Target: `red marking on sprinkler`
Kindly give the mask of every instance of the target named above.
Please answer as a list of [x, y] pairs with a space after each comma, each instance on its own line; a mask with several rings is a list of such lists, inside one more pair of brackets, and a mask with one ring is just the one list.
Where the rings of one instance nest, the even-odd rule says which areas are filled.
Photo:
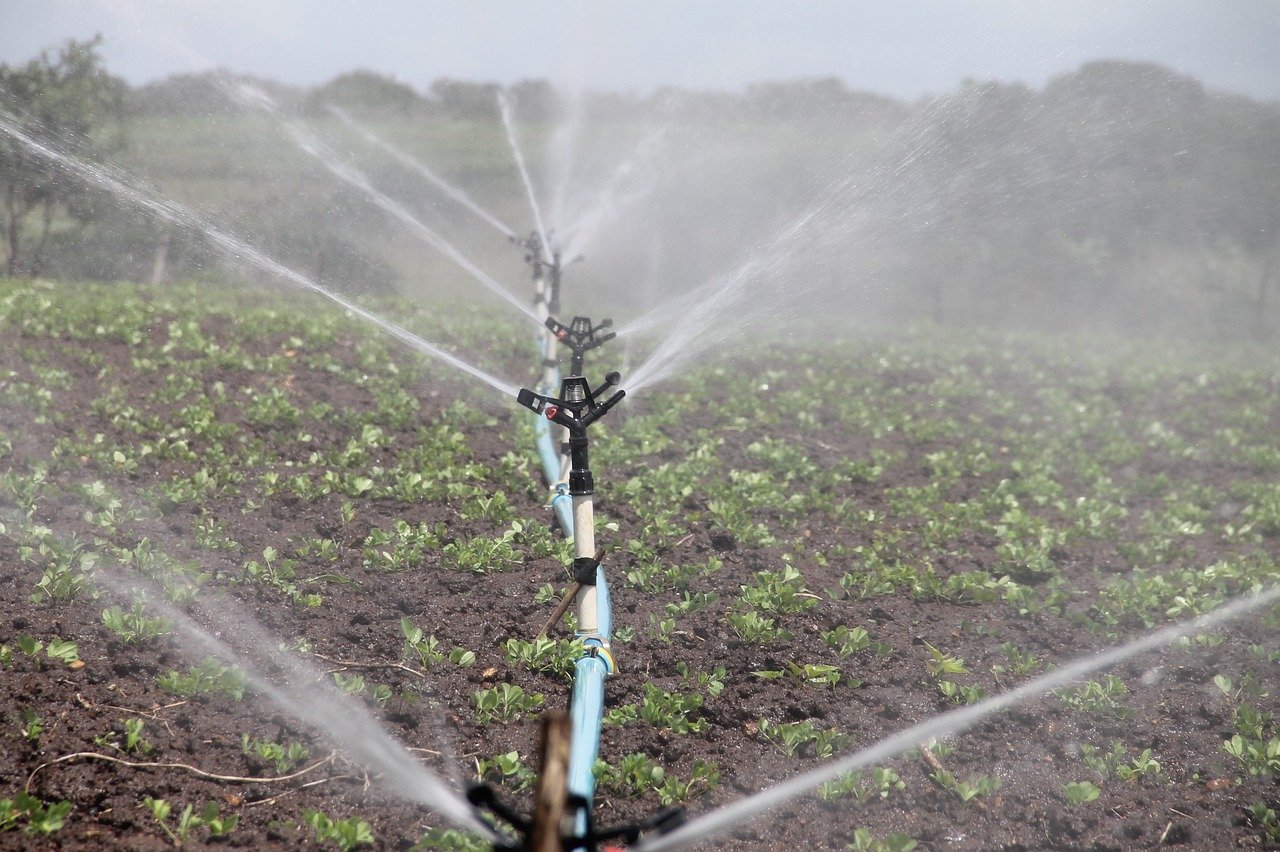
[[556, 338], [563, 341], [566, 338], [568, 333], [567, 329], [561, 329], [556, 332]]
[[544, 412], [545, 417], [549, 420], [554, 419], [559, 410], [557, 406], [553, 405], [549, 405], [545, 407]]

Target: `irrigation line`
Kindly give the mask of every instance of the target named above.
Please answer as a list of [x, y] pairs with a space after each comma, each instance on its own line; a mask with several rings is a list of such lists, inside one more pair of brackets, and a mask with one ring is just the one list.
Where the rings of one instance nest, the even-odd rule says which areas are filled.
[[950, 711], [910, 727], [842, 759], [833, 761], [699, 817], [670, 833], [640, 843], [634, 848], [646, 852], [681, 848], [721, 832], [737, 827], [790, 800], [810, 792], [845, 773], [893, 759], [914, 748], [921, 742], [962, 732], [989, 716], [1021, 703], [1039, 698], [1085, 676], [1169, 644], [1180, 638], [1212, 628], [1280, 600], [1280, 585], [1239, 597], [1200, 617], [1169, 626], [1128, 644], [1069, 663], [1021, 686], [973, 705]]
[[454, 355], [396, 324], [379, 316], [267, 255], [253, 246], [220, 229], [195, 211], [176, 202], [158, 197], [152, 191], [127, 183], [123, 175], [113, 175], [104, 167], [93, 165], [56, 150], [25, 132], [11, 113], [0, 108], [0, 130], [17, 140], [37, 154], [68, 169], [82, 179], [148, 210], [159, 218], [185, 229], [203, 232], [221, 252], [234, 260], [248, 262], [258, 268], [294, 285], [321, 295], [414, 349], [456, 368], [498, 391], [508, 399], [515, 396], [517, 388], [494, 377]]
[[465, 207], [508, 238], [517, 238], [516, 232], [476, 203], [460, 189], [447, 182], [423, 163], [385, 141], [371, 130], [360, 124], [343, 109], [330, 103], [326, 108], [354, 132], [401, 164], [411, 169], [433, 184], [450, 198]]

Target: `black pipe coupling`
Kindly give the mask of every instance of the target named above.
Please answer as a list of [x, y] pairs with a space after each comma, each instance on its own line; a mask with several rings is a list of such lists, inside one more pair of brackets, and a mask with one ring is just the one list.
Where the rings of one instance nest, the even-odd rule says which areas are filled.
[[597, 582], [597, 570], [600, 564], [600, 560], [592, 557], [578, 557], [573, 560], [572, 569], [573, 580], [583, 586], [595, 586]]

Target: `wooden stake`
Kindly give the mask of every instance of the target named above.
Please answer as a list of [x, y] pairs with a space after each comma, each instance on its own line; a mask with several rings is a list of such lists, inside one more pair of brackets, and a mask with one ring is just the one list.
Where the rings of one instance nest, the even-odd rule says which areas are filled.
[[527, 847], [530, 852], [562, 852], [562, 824], [565, 818], [571, 729], [568, 717], [561, 713], [547, 713], [543, 720], [541, 749], [542, 755], [541, 770], [536, 791], [535, 805]]

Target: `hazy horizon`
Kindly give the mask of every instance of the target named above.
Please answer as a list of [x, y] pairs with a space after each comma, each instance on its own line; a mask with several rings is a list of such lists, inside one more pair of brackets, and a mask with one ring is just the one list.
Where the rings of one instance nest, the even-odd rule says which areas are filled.
[[103, 37], [107, 68], [136, 86], [177, 74], [222, 68], [300, 86], [315, 86], [352, 70], [372, 70], [422, 89], [441, 77], [509, 84], [524, 79], [548, 79], [554, 84], [643, 93], [665, 85], [736, 90], [766, 80], [836, 77], [852, 88], [909, 100], [950, 89], [967, 77], [1037, 85], [1095, 59], [1158, 63], [1203, 81], [1209, 87], [1270, 100], [1280, 100], [1280, 6], [1260, 0], [1237, 0], [1209, 5], [1190, 1], [1101, 3], [1094, 0], [1049, 6], [997, 0], [962, 3], [932, 0], [887, 8], [828, 2], [784, 4], [762, 2], [679, 4], [672, 1], [637, 4], [475, 2], [462, 4], [389, 0], [369, 7], [297, 0], [276, 3], [125, 0], [85, 4], [64, 0], [5, 0], [13, 24], [0, 33], [0, 62], [20, 63], [69, 38]]

